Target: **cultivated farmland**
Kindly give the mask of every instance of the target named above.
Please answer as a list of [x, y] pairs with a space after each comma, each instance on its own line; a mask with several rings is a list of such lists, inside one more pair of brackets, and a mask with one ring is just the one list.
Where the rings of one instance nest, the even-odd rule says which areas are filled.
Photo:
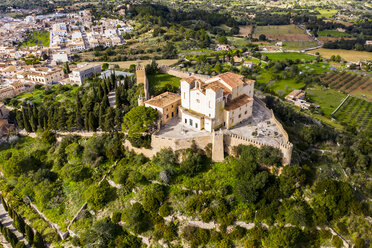
[[352, 95], [358, 95], [364, 94], [368, 100], [372, 101], [372, 78], [360, 76], [356, 74], [352, 73], [342, 72], [332, 72], [327, 74], [326, 74], [320, 78], [323, 83], [326, 84], [332, 88], [339, 90], [345, 93], [348, 93]]
[[257, 26], [254, 30], [253, 38], [259, 38], [260, 35], [263, 34], [270, 40], [283, 41], [310, 41], [311, 39], [306, 33], [304, 30], [295, 25], [291, 24], [292, 25], [285, 25], [275, 26], [277, 25], [269, 26]]
[[356, 97], [349, 97], [346, 101], [341, 107], [333, 116], [340, 122], [350, 126], [354, 126], [359, 129], [372, 129], [372, 103], [361, 99]]
[[347, 50], [341, 49], [333, 49], [319, 48], [321, 49], [317, 49], [313, 50], [307, 52], [312, 54], [319, 53], [321, 56], [329, 59], [333, 55], [339, 55], [344, 59], [348, 61], [354, 61], [356, 62], [360, 60], [371, 60], [372, 58], [372, 54], [371, 52], [363, 51]]
[[238, 36], [243, 36], [245, 37], [252, 33], [253, 29], [252, 25], [245, 25], [243, 26], [239, 26], [239, 32]]

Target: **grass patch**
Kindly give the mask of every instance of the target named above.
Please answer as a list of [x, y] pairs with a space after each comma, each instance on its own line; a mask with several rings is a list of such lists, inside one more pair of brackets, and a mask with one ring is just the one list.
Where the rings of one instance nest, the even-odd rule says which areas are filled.
[[333, 16], [338, 13], [338, 10], [334, 9], [329, 9], [317, 8], [316, 10], [320, 13], [316, 15], [318, 19], [319, 18], [323, 18], [321, 17], [329, 18]]
[[306, 63], [304, 64], [299, 64], [298, 66], [301, 71], [308, 72], [312, 73], [319, 74], [325, 73], [330, 71], [329, 67], [331, 66], [327, 63]]
[[300, 59], [301, 60], [313, 60], [317, 57], [314, 56], [302, 53], [290, 52], [286, 53], [263, 53], [261, 54], [266, 56], [271, 60], [283, 60], [287, 59], [294, 60]]
[[149, 75], [148, 77], [149, 83], [149, 90], [151, 95], [157, 95], [162, 92], [164, 92], [164, 89], [169, 87], [170, 85], [172, 89], [173, 88], [179, 88], [180, 86], [180, 78], [167, 74], [157, 74], [153, 75]]
[[298, 82], [294, 79], [287, 79], [275, 80], [273, 79], [275, 74], [269, 71], [265, 71], [259, 75], [256, 79], [259, 84], [263, 84], [265, 85], [274, 91], [279, 95], [285, 95], [289, 93], [293, 90], [296, 89], [300, 89], [304, 87], [305, 83], [301, 81], [302, 82]]
[[287, 41], [283, 42], [283, 47], [284, 47], [289, 50], [300, 50], [312, 47], [315, 47], [319, 44], [315, 41]]
[[234, 37], [228, 37], [228, 40], [231, 45], [236, 47], [239, 48], [246, 47], [250, 42], [244, 38]]
[[352, 35], [348, 33], [344, 32], [342, 32], [335, 30], [321, 30], [323, 31], [318, 31], [318, 35], [320, 36], [337, 37], [352, 37]]
[[65, 85], [64, 86], [60, 85], [54, 85], [50, 86], [44, 86], [40, 88], [34, 89], [30, 92], [26, 92], [19, 95], [11, 99], [8, 105], [15, 107], [19, 107], [20, 103], [26, 101], [32, 103], [41, 103], [51, 98], [55, 99], [60, 102], [70, 101], [74, 101], [74, 99], [79, 88], [79, 86]]
[[314, 86], [316, 87], [309, 88], [306, 90], [308, 98], [309, 96], [312, 102], [316, 104], [320, 105], [320, 110], [322, 110], [327, 117], [331, 117], [331, 114], [338, 106], [346, 96], [346, 94], [345, 94], [333, 89], [327, 88], [320, 86]]
[[21, 44], [22, 47], [26, 47], [39, 46], [49, 47], [50, 41], [50, 36], [49, 31], [34, 31], [27, 36], [25, 41]]

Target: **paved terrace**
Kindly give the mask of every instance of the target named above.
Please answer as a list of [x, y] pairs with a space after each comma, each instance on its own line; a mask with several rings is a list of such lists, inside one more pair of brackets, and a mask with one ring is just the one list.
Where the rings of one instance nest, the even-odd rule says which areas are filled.
[[204, 130], [197, 130], [182, 122], [181, 120], [177, 118], [173, 118], [173, 119], [169, 121], [166, 125], [162, 127], [160, 131], [156, 135], [169, 138], [175, 138], [179, 139], [190, 138], [206, 136], [210, 136], [212, 134]]
[[[273, 121], [269, 112], [255, 101], [253, 105], [253, 117], [239, 124], [233, 128], [229, 130], [225, 129], [221, 130], [226, 134], [234, 134], [243, 137], [258, 141], [268, 145], [275, 146], [279, 146], [280, 143], [285, 143], [285, 140], [280, 131], [276, 125]], [[163, 137], [180, 139], [207, 136], [212, 134], [204, 130], [200, 131], [190, 127], [189, 125], [185, 124], [178, 119], [174, 118], [165, 125], [157, 135]], [[258, 136], [253, 136], [252, 133], [256, 131]]]
[[[271, 116], [269, 112], [255, 101], [254, 100], [253, 107], [253, 112], [252, 117], [245, 121], [237, 125], [230, 130], [224, 129], [223, 132], [227, 134], [234, 134], [243, 137], [255, 140], [271, 146], [277, 146], [281, 143], [285, 143], [285, 140], [279, 129], [271, 118]], [[257, 136], [252, 135], [253, 132], [257, 132]]]

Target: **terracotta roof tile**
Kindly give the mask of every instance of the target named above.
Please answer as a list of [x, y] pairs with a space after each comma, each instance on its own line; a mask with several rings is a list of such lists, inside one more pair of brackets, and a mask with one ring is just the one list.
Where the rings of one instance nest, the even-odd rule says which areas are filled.
[[181, 100], [181, 96], [177, 94], [170, 92], [166, 92], [159, 95], [144, 102], [146, 104], [161, 108], [168, 106], [168, 105], [176, 103], [176, 102]]
[[248, 96], [244, 94], [240, 96], [229, 102], [225, 105], [225, 109], [228, 111], [231, 111], [236, 109], [248, 103], [249, 102], [253, 101], [253, 98], [248, 97]]

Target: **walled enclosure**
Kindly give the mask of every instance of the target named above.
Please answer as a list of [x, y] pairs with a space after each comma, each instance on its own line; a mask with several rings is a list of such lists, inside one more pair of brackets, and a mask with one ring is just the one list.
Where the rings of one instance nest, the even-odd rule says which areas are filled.
[[[131, 149], [137, 153], [141, 153], [150, 158], [151, 158], [163, 148], [170, 148], [175, 151], [182, 149], [190, 148], [194, 141], [200, 149], [204, 149], [209, 143], [212, 144], [212, 157], [214, 161], [219, 162], [224, 159], [224, 152], [230, 154], [233, 147], [241, 144], [246, 145], [253, 145], [257, 147], [261, 147], [267, 145], [256, 140], [238, 136], [233, 134], [224, 133], [220, 132], [214, 132], [209, 135], [190, 138], [173, 138], [157, 135], [157, 132], [152, 135], [151, 145], [152, 149], [138, 148], [133, 147], [127, 139], [124, 144], [127, 149]], [[276, 146], [272, 146], [282, 151], [283, 157], [283, 165], [290, 165], [293, 146], [289, 141], [288, 135], [280, 123], [275, 117], [272, 110], [268, 109], [264, 103], [259, 98], [254, 99], [267, 110], [271, 115], [271, 119], [277, 126], [284, 138], [286, 143]]]

